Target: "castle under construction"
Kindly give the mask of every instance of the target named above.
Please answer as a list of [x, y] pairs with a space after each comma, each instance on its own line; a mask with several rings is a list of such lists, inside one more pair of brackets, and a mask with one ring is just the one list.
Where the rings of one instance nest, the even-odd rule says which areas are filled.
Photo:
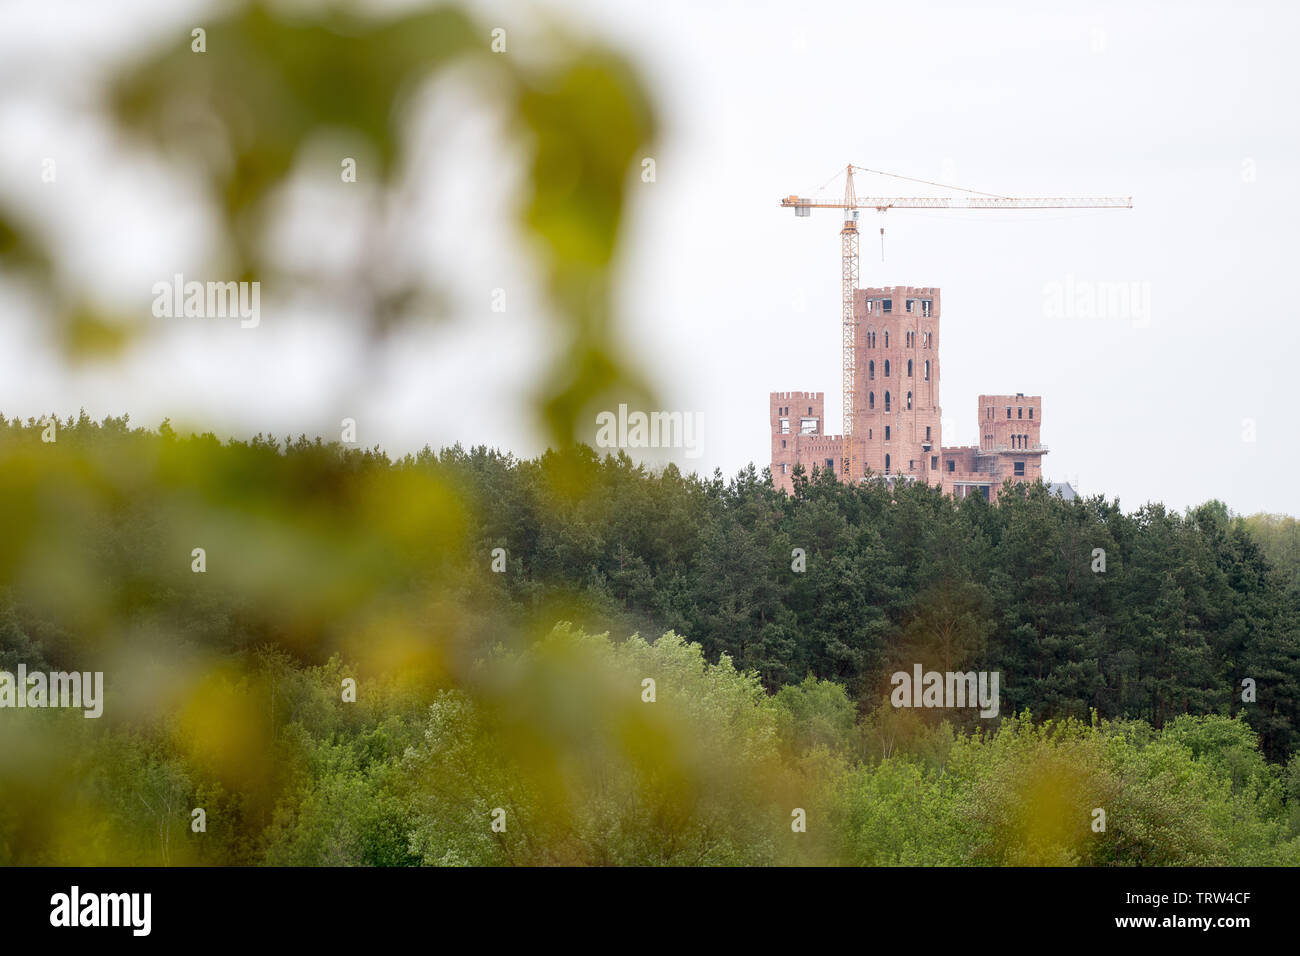
[[[977, 494], [994, 501], [1004, 480], [1032, 482], [1042, 476], [1042, 458], [1049, 450], [1041, 442], [1042, 407], [1040, 395], [979, 395], [977, 411], [980, 440], [977, 446], [944, 447], [941, 426], [939, 335], [941, 311], [940, 289], [906, 287], [856, 289], [853, 303], [856, 371], [852, 388], [853, 447], [845, 447], [844, 436], [824, 434], [824, 392], [770, 392], [773, 484], [790, 492], [795, 465], [801, 464], [810, 476], [814, 468], [830, 470], [842, 478], [848, 466], [856, 476], [923, 481], [959, 498]], [[1064, 486], [1060, 490], [1071, 498], [1074, 490]]]

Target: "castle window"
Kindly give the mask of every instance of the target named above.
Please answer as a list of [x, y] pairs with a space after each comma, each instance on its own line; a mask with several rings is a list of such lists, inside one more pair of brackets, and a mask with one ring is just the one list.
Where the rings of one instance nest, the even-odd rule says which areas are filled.
[[1014, 463], [1014, 474], [1017, 476], [1024, 476], [1025, 472], [1025, 463], [1022, 461], [1018, 461]]
[[908, 359], [907, 366], [907, 376], [912, 378], [913, 374], [913, 360]]
[[925, 299], [927, 300], [921, 300], [922, 312], [922, 316], [929, 316], [931, 313], [932, 300]]
[[812, 416], [813, 412], [813, 407], [810, 406], [808, 409], [808, 415]]
[[955, 460], [951, 459], [947, 461], [948, 469], [949, 474], [955, 472]]
[[924, 364], [924, 380], [929, 381], [930, 379], [930, 360], [926, 360]]
[[788, 434], [790, 431], [789, 418], [781, 418], [780, 421], [780, 428], [782, 434]]
[[912, 407], [912, 392], [909, 391], [907, 394], [907, 402], [906, 407], [909, 411]]
[[926, 431], [925, 438], [926, 442], [931, 440], [931, 426], [926, 426]]
[[911, 313], [913, 312], [914, 302], [916, 300], [908, 299], [905, 302], [905, 308], [906, 312]]
[[886, 442], [890, 441], [891, 433], [891, 426], [885, 425], [885, 434], [884, 439]]
[[787, 447], [787, 441], [783, 438], [781, 441], [781, 446], [783, 449]]
[[1024, 410], [1023, 407], [1019, 407], [1018, 410], [1018, 418], [1023, 419], [1023, 414]]
[[890, 474], [890, 457], [887, 453], [885, 456], [885, 474]]
[[868, 367], [868, 378], [874, 381], [875, 375], [875, 365], [874, 360], [870, 360]]
[[[882, 299], [882, 311], [885, 313], [892, 313], [892, 299]], [[886, 348], [887, 344], [888, 333], [886, 333]]]
[[1006, 410], [1007, 414], [1007, 419], [1011, 419], [1012, 415], [1011, 414], [1011, 408], [1007, 406]]
[[874, 390], [869, 393], [869, 409], [875, 409], [875, 401]]
[[833, 472], [834, 470], [834, 463], [832, 458], [825, 459], [826, 466], [826, 470]]
[[816, 434], [818, 429], [818, 418], [801, 418], [801, 434]]
[[915, 460], [909, 460], [909, 471], [915, 471]]
[[[890, 374], [890, 362], [887, 358], [884, 363], [884, 376], [889, 378]], [[888, 336], [886, 332], [886, 340]]]
[[1029, 407], [1029, 418], [1031, 421], [1034, 417], [1034, 411], [1033, 407]]
[[884, 409], [887, 413], [891, 408], [891, 398], [890, 394], [887, 390], [884, 395]]
[[889, 347], [889, 331], [886, 329], [884, 332], [884, 346], [887, 350]]
[[937, 470], [939, 466], [938, 463], [938, 456], [931, 456], [931, 461], [930, 466], [931, 470]]
[[788, 463], [782, 463], [781, 467], [782, 469], [782, 474], [788, 474], [788, 467], [789, 469]]

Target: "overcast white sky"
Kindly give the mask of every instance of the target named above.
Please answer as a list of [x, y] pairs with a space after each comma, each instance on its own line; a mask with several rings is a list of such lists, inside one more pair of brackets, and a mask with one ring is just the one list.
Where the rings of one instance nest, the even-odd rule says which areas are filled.
[[[847, 162], [1011, 196], [1134, 196], [1133, 210], [864, 214], [861, 284], [941, 286], [944, 442], [974, 443], [976, 395], [1019, 391], [1042, 395], [1047, 475], [1120, 499], [1126, 510], [1155, 499], [1179, 508], [1217, 496], [1237, 512], [1296, 511], [1300, 336], [1290, 283], [1300, 209], [1300, 136], [1295, 118], [1297, 6], [1290, 3], [733, 3], [564, 1], [538, 5], [476, 4], [485, 26], [504, 26], [516, 51], [545, 16], [615, 44], [643, 70], [665, 123], [654, 184], [637, 184], [620, 267], [629, 340], [652, 371], [665, 407], [703, 414], [702, 471], [768, 463], [767, 392], [824, 390], [832, 432], [839, 429], [839, 220], [829, 211], [798, 220], [776, 205], [781, 195], [812, 192]], [[358, 336], [347, 329], [346, 305], [267, 309], [259, 329], [177, 323], [148, 336], [122, 365], [65, 370], [50, 349], [30, 299], [0, 281], [0, 413], [123, 414], [150, 426], [168, 416], [238, 436], [264, 431], [336, 435], [341, 415], [358, 418], [361, 442], [397, 453], [459, 441], [537, 453], [537, 434], [520, 407], [540, 353], [534, 285], [517, 240], [496, 226], [518, 172], [468, 74], [433, 89], [418, 123], [419, 252], [439, 274], [453, 276], [451, 320], [395, 342], [375, 378], [357, 379]], [[147, 318], [151, 284], [178, 271], [201, 273], [211, 215], [165, 166], [121, 149], [93, 108], [99, 64], [201, 22], [208, 3], [18, 1], [0, 5], [0, 190], [67, 253], [75, 280]], [[1044, 312], [1045, 286], [1066, 282], [1137, 283], [1150, 294], [1150, 317], [1056, 318]], [[346, 258], [350, 201], [304, 189], [292, 191], [285, 246]], [[912, 195], [922, 188], [864, 176], [858, 194]], [[41, 161], [57, 158], [57, 186], [40, 183]], [[510, 289], [506, 314], [488, 308], [495, 287]], [[1243, 441], [1244, 419], [1254, 421], [1255, 441]]]

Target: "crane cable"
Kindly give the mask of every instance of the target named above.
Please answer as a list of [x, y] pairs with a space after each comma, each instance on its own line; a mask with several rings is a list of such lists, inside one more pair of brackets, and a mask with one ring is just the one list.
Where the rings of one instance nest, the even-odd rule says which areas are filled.
[[[852, 165], [854, 170], [890, 177], [897, 179], [963, 192], [986, 197], [1003, 199], [1012, 198], [1003, 195], [976, 190], [949, 184], [940, 183], [923, 179]], [[814, 190], [814, 194], [821, 193], [842, 174], [844, 170], [839, 170], [821, 186]]]
[[988, 197], [1006, 199], [1011, 197], [980, 191], [958, 186], [890, 173], [858, 166], [852, 168], [861, 171], [928, 185], [965, 192]]

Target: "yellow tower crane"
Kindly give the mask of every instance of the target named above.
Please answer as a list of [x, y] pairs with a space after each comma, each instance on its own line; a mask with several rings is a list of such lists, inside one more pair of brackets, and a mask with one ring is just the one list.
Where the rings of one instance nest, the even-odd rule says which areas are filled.
[[[869, 209], [884, 212], [892, 208], [913, 209], [1044, 209], [1071, 208], [1132, 208], [1132, 198], [1099, 197], [1095, 198], [1012, 198], [950, 186], [851, 165], [845, 167], [845, 189], [843, 202], [829, 202], [791, 195], [780, 200], [781, 207], [793, 208], [797, 217], [807, 217], [814, 208], [844, 209], [842, 233], [842, 295], [841, 300], [842, 348], [843, 472], [846, 481], [851, 482], [857, 479], [856, 445], [853, 441], [853, 402], [856, 372], [856, 320], [854, 312], [854, 299], [859, 277], [859, 253], [858, 210]], [[856, 170], [960, 191], [970, 195], [959, 197], [856, 197], [852, 173]]]

